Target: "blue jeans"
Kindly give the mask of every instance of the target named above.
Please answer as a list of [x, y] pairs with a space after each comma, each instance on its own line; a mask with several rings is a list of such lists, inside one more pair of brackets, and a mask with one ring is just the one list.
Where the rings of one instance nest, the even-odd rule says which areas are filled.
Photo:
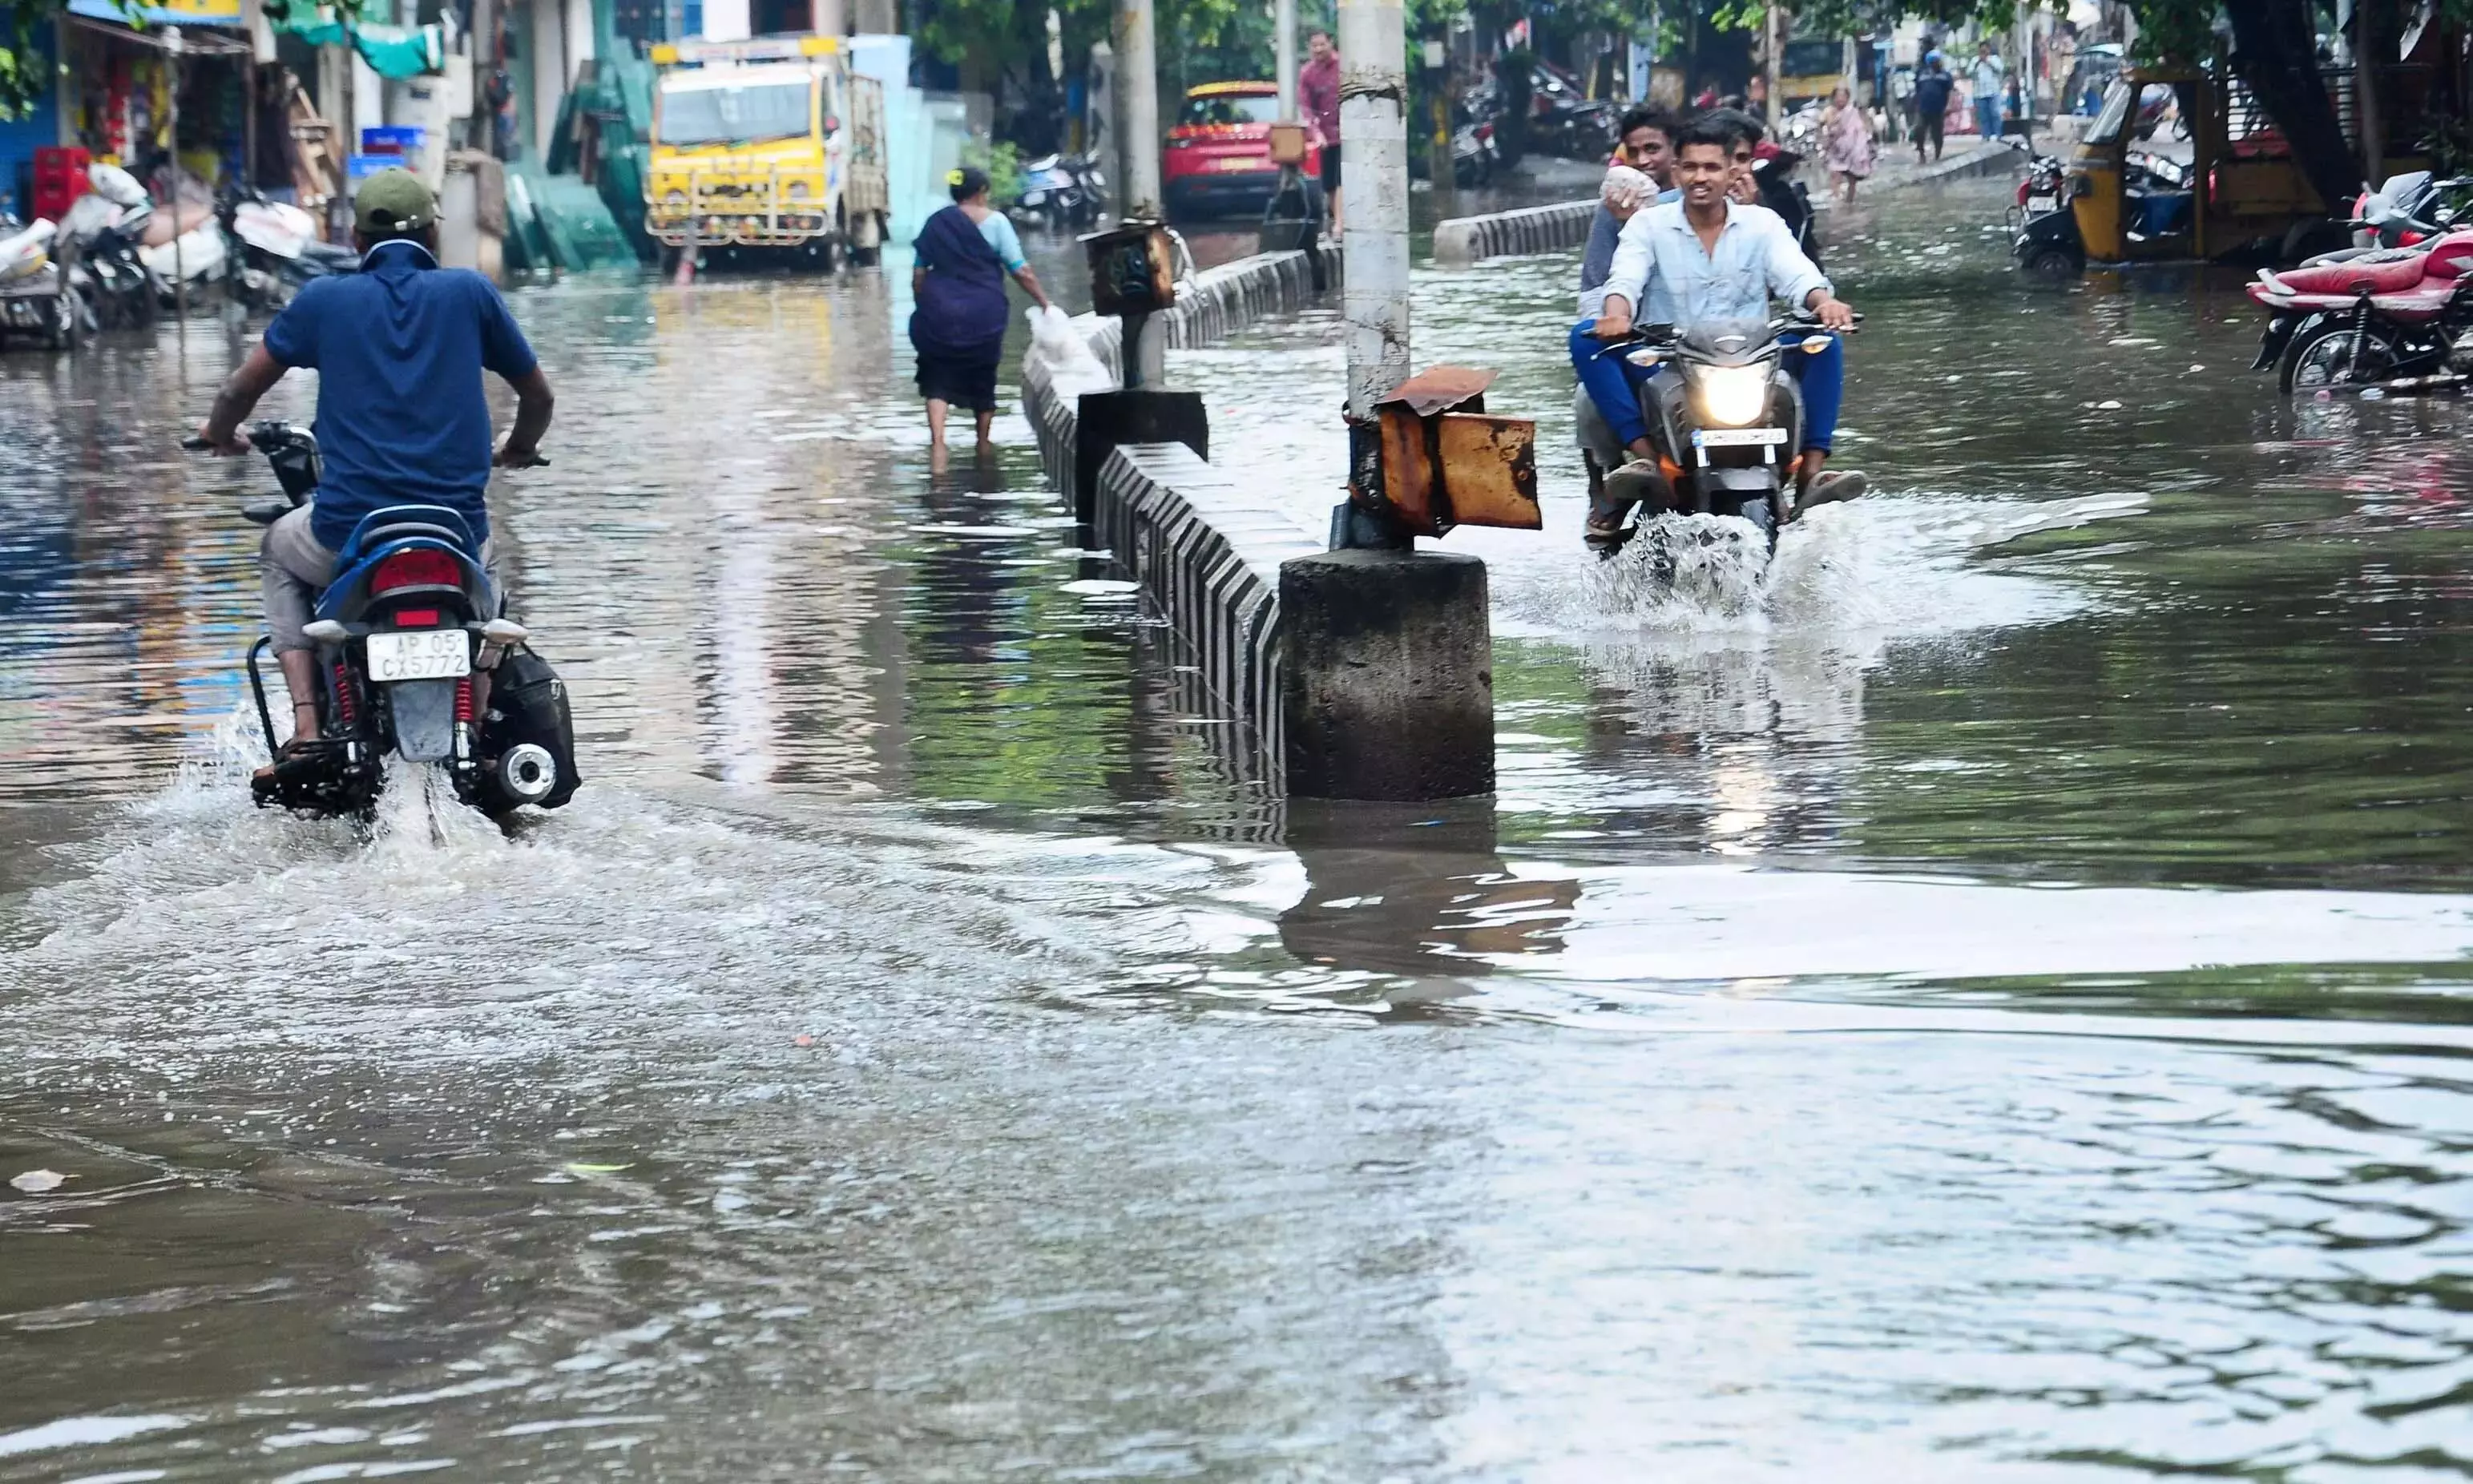
[[2002, 99], [1997, 95], [1976, 99], [1975, 104], [1979, 132], [1985, 140], [1999, 139], [2004, 110]]
[[[1656, 369], [1635, 367], [1621, 352], [1593, 336], [1596, 320], [1581, 321], [1569, 334], [1570, 352], [1579, 379], [1617, 440], [1626, 447], [1649, 433], [1639, 407], [1638, 388], [1656, 372]], [[1831, 450], [1842, 398], [1844, 374], [1842, 339], [1826, 335], [1827, 348], [1813, 354], [1795, 348], [1806, 336], [1792, 329], [1779, 335], [1780, 343], [1789, 347], [1783, 358], [1786, 370], [1800, 382], [1805, 407], [1803, 448], [1826, 453]]]

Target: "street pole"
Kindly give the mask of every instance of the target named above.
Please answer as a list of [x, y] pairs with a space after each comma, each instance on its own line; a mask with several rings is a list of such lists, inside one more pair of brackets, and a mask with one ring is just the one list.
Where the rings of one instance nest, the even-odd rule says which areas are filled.
[[1432, 212], [1436, 221], [1451, 216], [1454, 211], [1453, 199], [1456, 185], [1453, 151], [1453, 107], [1449, 49], [1445, 36], [1439, 32], [1427, 36], [1422, 47], [1431, 108], [1429, 166]]
[[171, 164], [170, 187], [175, 274], [176, 313], [184, 330], [188, 312], [180, 212], [179, 137], [181, 33], [177, 26], [164, 28], [163, 36], [169, 79], [167, 115], [168, 143]]
[[1337, 17], [1342, 66], [1340, 119], [1349, 203], [1344, 246], [1343, 315], [1347, 362], [1348, 412], [1353, 420], [1371, 421], [1377, 403], [1407, 377], [1409, 366], [1409, 267], [1404, 14], [1401, 0], [1339, 0]]
[[[1152, 0], [1116, 0], [1115, 14], [1116, 83], [1120, 126], [1118, 132], [1123, 168], [1124, 206], [1119, 218], [1163, 220], [1154, 9]], [[1135, 343], [1121, 348], [1127, 360], [1128, 383], [1157, 387], [1165, 381], [1164, 329], [1144, 321]]]
[[1772, 3], [1767, 9], [1766, 52], [1764, 65], [1766, 84], [1765, 116], [1764, 120], [1771, 139], [1775, 140], [1782, 112], [1782, 57], [1786, 36], [1787, 15], [1782, 8]]
[[1295, 122], [1298, 116], [1298, 100], [1297, 20], [1295, 0], [1274, 0], [1274, 28], [1275, 76], [1277, 88], [1279, 116], [1282, 122]]

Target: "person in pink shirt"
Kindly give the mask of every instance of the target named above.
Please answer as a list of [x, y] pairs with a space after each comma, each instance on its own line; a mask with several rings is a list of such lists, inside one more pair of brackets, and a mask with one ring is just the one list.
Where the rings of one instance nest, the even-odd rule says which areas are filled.
[[1299, 102], [1319, 146], [1320, 178], [1328, 203], [1329, 236], [1336, 240], [1341, 234], [1341, 147], [1339, 115], [1340, 60], [1329, 32], [1317, 29], [1309, 35], [1309, 62], [1298, 72]]

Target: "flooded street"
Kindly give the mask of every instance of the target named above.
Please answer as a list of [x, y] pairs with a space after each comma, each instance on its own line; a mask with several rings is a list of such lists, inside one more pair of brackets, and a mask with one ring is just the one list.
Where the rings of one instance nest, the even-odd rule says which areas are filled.
[[[1994, 231], [2007, 185], [1980, 181], [1835, 214], [1829, 268], [1860, 310], [1838, 464], [1870, 470], [1877, 494], [1789, 532], [1770, 572], [1718, 551], [1675, 598], [1584, 557], [1563, 347], [1577, 254], [1419, 273], [1416, 359], [1500, 367], [1491, 408], [1537, 415], [1548, 533], [1456, 532], [1492, 567], [1501, 794], [1420, 811], [1285, 803], [1235, 768], [1226, 720], [1180, 708], [1185, 657], [1076, 532], [1008, 398], [996, 463], [931, 476], [892, 270], [828, 282], [576, 279], [510, 293], [560, 395], [548, 467], [502, 477], [492, 501], [516, 609], [574, 691], [585, 791], [508, 836], [400, 778], [372, 838], [248, 807], [256, 739], [238, 659], [257, 631], [256, 461], [206, 462], [176, 447], [246, 343], [218, 325], [0, 367], [0, 1171], [60, 1171], [56, 1191], [0, 1190], [0, 1480], [536, 1479], [2067, 1480], [2186, 1473], [2313, 1483], [2473, 1474], [2473, 597], [2462, 401], [2277, 401], [2237, 276], [2158, 272], [2052, 290], [2019, 282]], [[1338, 325], [1327, 309], [1169, 360], [1213, 405], [1213, 452], [1320, 530], [1341, 470]], [[292, 381], [262, 411], [307, 419], [312, 389]]]

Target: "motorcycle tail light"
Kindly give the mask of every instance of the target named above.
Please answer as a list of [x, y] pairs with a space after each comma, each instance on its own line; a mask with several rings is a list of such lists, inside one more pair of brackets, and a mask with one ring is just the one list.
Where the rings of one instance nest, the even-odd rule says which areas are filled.
[[379, 562], [372, 575], [371, 588], [372, 592], [382, 592], [408, 586], [460, 586], [462, 573], [454, 558], [443, 551], [431, 549], [413, 549], [396, 553]]
[[439, 625], [439, 610], [400, 610], [394, 616], [396, 628], [433, 628]]

